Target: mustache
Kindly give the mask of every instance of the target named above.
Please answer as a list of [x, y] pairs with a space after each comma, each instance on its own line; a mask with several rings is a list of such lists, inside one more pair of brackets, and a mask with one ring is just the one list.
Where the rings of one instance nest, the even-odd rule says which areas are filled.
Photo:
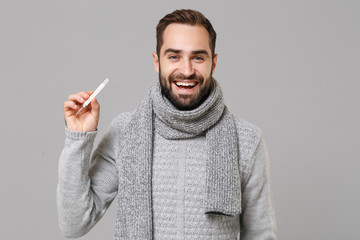
[[194, 73], [188, 76], [183, 75], [185, 74], [179, 73], [174, 73], [169, 76], [169, 81], [170, 83], [175, 80], [196, 80], [200, 82], [200, 84], [203, 83], [204, 79], [203, 77], [195, 72]]

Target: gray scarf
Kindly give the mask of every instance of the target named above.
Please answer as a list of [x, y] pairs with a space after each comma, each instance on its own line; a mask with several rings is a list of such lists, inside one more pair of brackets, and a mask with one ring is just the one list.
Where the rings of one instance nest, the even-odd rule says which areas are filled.
[[152, 227], [152, 175], [153, 134], [154, 128], [164, 137], [170, 139], [191, 138], [204, 133], [209, 147], [206, 175], [206, 192], [207, 196], [204, 200], [205, 214], [216, 214], [233, 215], [241, 213], [241, 196], [238, 142], [234, 119], [224, 104], [222, 90], [214, 78], [214, 86], [208, 98], [196, 109], [189, 111], [179, 111], [161, 94], [161, 87], [159, 81], [154, 84], [149, 93], [136, 110], [132, 119], [126, 129], [121, 145], [119, 173], [120, 178], [119, 189], [116, 235], [116, 239], [152, 239], [153, 234]]

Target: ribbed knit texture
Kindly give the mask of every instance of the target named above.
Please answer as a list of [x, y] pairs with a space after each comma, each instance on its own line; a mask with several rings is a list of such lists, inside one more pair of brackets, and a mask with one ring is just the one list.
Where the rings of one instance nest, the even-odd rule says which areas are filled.
[[152, 89], [151, 94], [155, 116], [155, 128], [163, 136], [168, 139], [184, 139], [196, 136], [201, 133], [205, 134], [208, 150], [207, 166], [206, 179], [206, 191], [207, 199], [205, 212], [229, 215], [239, 214], [241, 211], [241, 181], [239, 169], [238, 141], [234, 119], [225, 106], [221, 88], [215, 79], [213, 79], [213, 88], [208, 98], [196, 109], [189, 111], [181, 111], [176, 109], [161, 93], [161, 88], [159, 83], [155, 84]]
[[216, 124], [219, 124], [219, 120], [223, 115], [225, 107], [223, 96], [221, 88], [214, 78], [213, 81], [213, 88], [207, 99], [197, 108], [189, 111], [182, 111], [177, 109], [170, 103], [168, 99], [161, 94], [161, 87], [159, 82], [156, 82], [151, 89], [151, 99], [153, 103], [153, 109], [156, 116], [155, 122], [158, 126], [157, 129], [162, 132], [160, 133], [168, 139], [177, 139], [193, 137], [204, 132]]
[[206, 163], [209, 155], [205, 135], [201, 135], [190, 139], [180, 139], [174, 140], [166, 139], [159, 134], [155, 128], [153, 167], [153, 204], [154, 240], [202, 239], [226, 240], [235, 240], [240, 228], [239, 215], [231, 216], [227, 216], [215, 214], [204, 214], [205, 210], [204, 203], [206, 200]]

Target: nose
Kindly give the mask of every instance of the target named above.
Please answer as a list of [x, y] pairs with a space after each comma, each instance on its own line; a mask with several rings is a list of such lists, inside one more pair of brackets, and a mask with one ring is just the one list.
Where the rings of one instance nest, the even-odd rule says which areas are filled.
[[193, 67], [190, 59], [183, 59], [182, 65], [181, 68], [181, 73], [186, 77], [188, 77], [194, 74], [194, 69]]

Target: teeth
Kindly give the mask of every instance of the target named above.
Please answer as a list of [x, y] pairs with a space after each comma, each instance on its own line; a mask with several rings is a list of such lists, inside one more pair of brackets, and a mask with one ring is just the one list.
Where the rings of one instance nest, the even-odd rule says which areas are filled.
[[196, 83], [194, 82], [176, 82], [175, 84], [178, 86], [185, 86], [186, 87], [191, 86], [192, 87], [196, 85]]

